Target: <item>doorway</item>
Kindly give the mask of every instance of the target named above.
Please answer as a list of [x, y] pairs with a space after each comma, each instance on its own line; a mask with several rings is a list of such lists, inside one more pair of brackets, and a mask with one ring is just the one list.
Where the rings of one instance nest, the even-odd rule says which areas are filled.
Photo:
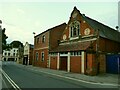
[[68, 71], [67, 70], [67, 56], [63, 56], [65, 57], [60, 57], [60, 70]]

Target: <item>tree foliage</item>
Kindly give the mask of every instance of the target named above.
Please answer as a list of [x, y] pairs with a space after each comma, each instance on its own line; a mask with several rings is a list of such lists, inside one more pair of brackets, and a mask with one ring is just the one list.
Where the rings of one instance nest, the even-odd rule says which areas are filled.
[[9, 37], [7, 35], [6, 37], [5, 30], [7, 29], [3, 28], [2, 31], [2, 50], [5, 50], [7, 46], [6, 45], [7, 41], [5, 40]]
[[19, 41], [12, 41], [10, 44], [11, 47], [14, 48], [19, 48], [19, 46], [23, 47], [23, 43], [22, 43]]

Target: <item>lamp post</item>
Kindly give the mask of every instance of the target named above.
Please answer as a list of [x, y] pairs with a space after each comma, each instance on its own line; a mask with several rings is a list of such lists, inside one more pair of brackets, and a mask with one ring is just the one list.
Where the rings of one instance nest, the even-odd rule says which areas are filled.
[[[34, 59], [34, 47], [33, 50], [33, 56], [32, 65], [34, 65], [35, 64]], [[34, 40], [35, 36], [35, 32], [33, 32], [34, 35], [33, 42], [35, 46]]]
[[2, 60], [2, 26], [1, 28], [2, 21], [0, 19], [0, 49], [1, 47], [0, 52], [0, 60]]

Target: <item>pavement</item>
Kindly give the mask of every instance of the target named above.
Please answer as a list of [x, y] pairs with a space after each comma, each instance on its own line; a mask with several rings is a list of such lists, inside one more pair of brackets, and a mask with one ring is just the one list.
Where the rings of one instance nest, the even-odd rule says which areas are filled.
[[[119, 86], [120, 88], [120, 75], [116, 74], [100, 74], [96, 76], [90, 76], [82, 74], [69, 72], [59, 70], [55, 70], [47, 68], [36, 67], [31, 65], [26, 65], [18, 64], [18, 63], [14, 65], [17, 65], [19, 67], [23, 67], [29, 69], [40, 72], [53, 75], [60, 77], [66, 78], [69, 79], [83, 82], [95, 84], [108, 85], [115, 86]], [[118, 78], [119, 75], [119, 80]], [[118, 83], [119, 81], [119, 85]]]

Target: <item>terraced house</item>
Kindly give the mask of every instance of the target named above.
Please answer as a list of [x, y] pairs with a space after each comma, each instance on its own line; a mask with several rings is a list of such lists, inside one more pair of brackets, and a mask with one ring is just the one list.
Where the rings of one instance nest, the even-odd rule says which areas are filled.
[[[112, 59], [111, 59], [108, 61], [107, 60], [108, 58], [106, 57], [110, 54], [118, 54], [120, 51], [120, 32], [109, 27], [99, 22], [88, 17], [83, 14], [81, 14], [79, 10], [75, 7], [74, 7], [69, 20], [61, 36], [58, 46], [50, 51], [50, 68], [55, 69], [61, 70], [65, 70], [69, 72], [81, 73], [91, 75], [95, 75], [101, 73], [105, 73], [107, 72], [109, 68], [114, 68], [114, 66], [117, 68], [117, 66], [115, 66], [117, 64], [117, 59], [116, 57], [116, 61], [115, 61]], [[114, 62], [116, 63], [115, 65], [110, 66], [108, 66], [112, 63]], [[120, 59], [120, 55], [118, 55], [119, 61]], [[110, 62], [108, 63], [106, 62]]]

